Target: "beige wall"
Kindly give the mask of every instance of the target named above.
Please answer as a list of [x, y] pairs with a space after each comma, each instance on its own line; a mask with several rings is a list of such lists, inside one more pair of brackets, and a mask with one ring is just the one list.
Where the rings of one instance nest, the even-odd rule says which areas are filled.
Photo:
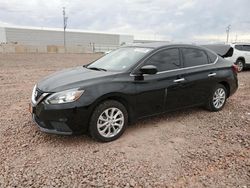
[[0, 53], [66, 53], [92, 53], [93, 51], [92, 49], [88, 47], [78, 46], [69, 46], [65, 51], [64, 46], [51, 45], [43, 46], [26, 45], [14, 44], [0, 44]]

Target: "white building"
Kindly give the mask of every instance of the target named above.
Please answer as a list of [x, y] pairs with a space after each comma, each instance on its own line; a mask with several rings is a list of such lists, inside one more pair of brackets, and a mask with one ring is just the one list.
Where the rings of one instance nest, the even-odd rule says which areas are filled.
[[[64, 45], [64, 34], [62, 30], [56, 29], [48, 29], [26, 28], [2, 27], [0, 27], [0, 43], [9, 44], [13, 44], [44, 47], [53, 45], [63, 47]], [[67, 30], [66, 33], [66, 48], [78, 47], [82, 47], [91, 48], [95, 51], [106, 51], [114, 49], [118, 47], [123, 44], [133, 43], [134, 37], [131, 35], [111, 34], [107, 33], [89, 32], [73, 30]]]

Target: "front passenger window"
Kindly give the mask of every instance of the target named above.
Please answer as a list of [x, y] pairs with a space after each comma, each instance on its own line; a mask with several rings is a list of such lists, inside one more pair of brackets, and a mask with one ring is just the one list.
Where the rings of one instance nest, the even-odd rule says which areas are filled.
[[235, 49], [242, 51], [243, 50], [243, 46], [241, 45], [235, 45]]
[[177, 69], [181, 67], [179, 55], [179, 50], [177, 49], [168, 49], [166, 50], [165, 50], [158, 52], [151, 57], [149, 59], [145, 64], [146, 65], [154, 65], [157, 67], [158, 71], [159, 72], [164, 71]]

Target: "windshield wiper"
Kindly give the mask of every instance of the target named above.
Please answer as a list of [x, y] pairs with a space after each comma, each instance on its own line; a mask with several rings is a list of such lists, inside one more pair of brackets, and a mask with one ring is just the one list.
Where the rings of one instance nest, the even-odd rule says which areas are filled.
[[106, 69], [95, 67], [85, 67], [92, 70], [103, 71], [108, 71]]

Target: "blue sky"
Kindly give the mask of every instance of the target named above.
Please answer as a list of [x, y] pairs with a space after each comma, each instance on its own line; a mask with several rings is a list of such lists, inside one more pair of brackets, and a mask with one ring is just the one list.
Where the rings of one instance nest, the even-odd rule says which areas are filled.
[[226, 29], [227, 25], [231, 24], [231, 30], [230, 41], [239, 40], [250, 40], [250, 0], [191, 0], [98, 0], [31, 0], [27, 1], [13, 0], [0, 0], [0, 26], [22, 26], [62, 28], [62, 7], [65, 6], [69, 18], [68, 23], [68, 29], [75, 29], [106, 32], [132, 34], [138, 39], [151, 39], [189, 42], [206, 41], [225, 41], [226, 37]]

